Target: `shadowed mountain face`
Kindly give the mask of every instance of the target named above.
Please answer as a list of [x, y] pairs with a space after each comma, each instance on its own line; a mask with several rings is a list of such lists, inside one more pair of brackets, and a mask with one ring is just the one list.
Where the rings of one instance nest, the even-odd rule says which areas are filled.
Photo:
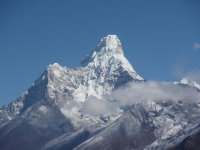
[[170, 150], [199, 150], [200, 146], [200, 141], [199, 143], [200, 139], [200, 128], [198, 127], [194, 133], [188, 135], [177, 144], [176, 145], [171, 147], [171, 148], [168, 149]]
[[105, 129], [95, 136], [94, 137], [93, 139], [89, 139], [89, 140], [81, 144], [77, 147], [74, 149], [114, 149], [118, 150], [123, 149], [132, 149], [130, 148], [138, 149], [142, 149], [147, 145], [155, 141], [156, 137], [154, 133], [154, 125], [149, 122], [146, 124], [142, 124], [144, 123], [140, 122], [139, 118], [135, 118], [131, 113], [126, 113], [121, 117], [110, 125]]
[[54, 107], [55, 108], [48, 108], [48, 114], [43, 114], [32, 108], [33, 113], [31, 112], [25, 117], [18, 116], [7, 124], [0, 128], [0, 145], [1, 149], [5, 149], [26, 150], [28, 149], [33, 150], [41, 148], [43, 145], [51, 139], [62, 134], [64, 133], [62, 132], [70, 133], [74, 131], [73, 127], [69, 120], [66, 119], [58, 109]]
[[[199, 123], [200, 117], [199, 113], [200, 109], [199, 103], [195, 102], [189, 103], [177, 101], [177, 102], [168, 100], [164, 101], [153, 101], [139, 102], [124, 106], [116, 107], [117, 101], [108, 95], [130, 82], [134, 84], [146, 82], [138, 75], [124, 55], [121, 43], [116, 35], [108, 35], [102, 39], [98, 46], [87, 56], [81, 62], [81, 67], [73, 69], [61, 66], [56, 63], [49, 65], [37, 80], [33, 84], [30, 88], [9, 105], [5, 106], [0, 109], [0, 149], [3, 150], [60, 150], [69, 150], [74, 149], [78, 150], [87, 149], [107, 149], [111, 150], [124, 149], [168, 149], [175, 146], [179, 147], [185, 143], [189, 146], [187, 136], [195, 129], [195, 125]], [[189, 84], [181, 82], [173, 86], [180, 86], [183, 88], [191, 88], [194, 90], [200, 86], [197, 83]], [[110, 112], [103, 109], [109, 105]], [[93, 111], [85, 110], [93, 108]]]
[[200, 139], [200, 132], [197, 133], [193, 135], [189, 136], [176, 147], [175, 150], [190, 150], [188, 149], [194, 150], [198, 150], [200, 147], [200, 141], [199, 143]]

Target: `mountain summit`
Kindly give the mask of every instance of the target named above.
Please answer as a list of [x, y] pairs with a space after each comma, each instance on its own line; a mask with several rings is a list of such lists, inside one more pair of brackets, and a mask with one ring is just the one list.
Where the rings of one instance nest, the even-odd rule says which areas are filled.
[[[90, 63], [92, 62], [103, 61], [109, 61], [109, 58], [110, 60], [112, 56], [115, 57], [121, 55], [123, 55], [123, 52], [120, 40], [118, 38], [116, 35], [109, 35], [107, 36], [102, 38], [100, 42], [97, 47], [93, 50], [91, 54], [86, 56], [81, 62], [81, 66], [85, 67], [86, 66]], [[99, 58], [95, 56], [101, 56], [102, 59], [97, 59]], [[109, 56], [108, 58], [106, 57]]]
[[125, 71], [135, 80], [143, 80], [136, 72], [131, 65], [127, 59], [125, 58], [123, 50], [120, 41], [116, 35], [109, 35], [101, 39], [101, 41], [98, 45], [92, 52], [92, 53], [84, 58], [81, 62], [81, 66], [87, 68], [93, 68], [104, 71], [108, 72], [113, 73], [116, 71], [121, 69]]
[[116, 35], [109, 35], [107, 36], [102, 38], [101, 41], [98, 46], [97, 50], [100, 49], [98, 50], [102, 50], [102, 48], [103, 48], [108, 51], [110, 51], [108, 50], [112, 51], [116, 53], [120, 53], [123, 54], [123, 53], [120, 40], [118, 38]]

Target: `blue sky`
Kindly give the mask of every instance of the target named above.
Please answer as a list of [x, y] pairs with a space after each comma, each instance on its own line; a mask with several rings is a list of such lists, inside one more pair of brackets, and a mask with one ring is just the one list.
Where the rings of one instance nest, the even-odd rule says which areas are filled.
[[0, 3], [0, 106], [7, 104], [15, 99], [32, 84], [35, 79], [40, 75], [48, 64], [56, 62], [69, 67], [79, 66], [80, 60], [94, 48], [102, 37], [108, 34], [115, 34], [120, 38], [125, 54], [135, 69], [143, 78], [152, 80], [173, 81], [178, 80], [186, 73], [192, 71], [199, 71], [200, 61], [200, 0], [117, 0], [33, 0], [1, 0]]

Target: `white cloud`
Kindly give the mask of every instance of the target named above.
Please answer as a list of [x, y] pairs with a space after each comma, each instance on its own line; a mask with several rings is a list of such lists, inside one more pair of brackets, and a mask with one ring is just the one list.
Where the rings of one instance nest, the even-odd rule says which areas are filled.
[[87, 99], [86, 99], [82, 106], [81, 111], [84, 113], [92, 115], [97, 115], [105, 113], [109, 113], [115, 111], [115, 108], [117, 107], [113, 106], [113, 104], [109, 101], [104, 100], [106, 99], [101, 99], [101, 100], [96, 98], [92, 96], [91, 96]]
[[155, 101], [164, 101], [168, 100], [177, 101], [181, 100], [184, 101], [200, 101], [200, 92], [197, 91], [192, 88], [184, 88], [180, 86], [175, 85], [171, 83], [166, 82], [162, 82], [148, 81], [149, 82], [137, 83], [131, 83], [126, 86], [126, 87], [118, 89], [112, 93], [112, 98], [116, 99], [118, 101], [123, 105], [132, 104], [136, 102]]
[[96, 99], [95, 97], [91, 97], [83, 103], [81, 111], [87, 114], [94, 115], [98, 115], [98, 114], [115, 112], [115, 111], [119, 110], [118, 108], [140, 102], [149, 102], [154, 101], [156, 102], [161, 101], [165, 101], [169, 100], [173, 101], [177, 101], [181, 100], [182, 101], [189, 102], [200, 101], [200, 92], [199, 92], [193, 88], [179, 86], [172, 83], [166, 82], [161, 82], [149, 81], [147, 82], [140, 82], [142, 83], [134, 82], [130, 83], [125, 86], [114, 91], [109, 95], [105, 96], [103, 100]]

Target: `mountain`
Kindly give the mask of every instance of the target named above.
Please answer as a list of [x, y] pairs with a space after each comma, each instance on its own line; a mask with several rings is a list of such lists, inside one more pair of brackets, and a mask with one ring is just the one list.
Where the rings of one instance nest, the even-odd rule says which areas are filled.
[[[186, 101], [175, 101], [168, 99], [162, 101], [158, 100], [152, 101], [144, 101], [128, 104], [121, 106], [117, 100], [112, 97], [112, 92], [122, 89], [130, 83], [135, 85], [146, 82], [143, 78], [138, 75], [124, 55], [121, 43], [116, 35], [108, 35], [102, 39], [96, 48], [87, 56], [81, 62], [81, 66], [73, 69], [62, 66], [57, 63], [48, 66], [37, 80], [33, 83], [31, 87], [14, 101], [0, 109], [0, 146], [1, 150], [67, 150], [74, 149], [78, 150], [87, 149], [171, 149], [180, 144], [188, 136], [197, 130], [200, 119], [200, 105], [196, 100], [190, 103]], [[184, 82], [185, 87], [182, 82], [178, 84], [169, 83], [174, 86], [178, 86], [196, 91], [191, 84]]]
[[81, 67], [73, 69], [61, 66], [57, 63], [48, 66], [40, 77], [35, 81], [31, 87], [16, 100], [10, 104], [1, 108], [0, 114], [1, 118], [0, 123], [1, 126], [12, 120], [16, 116], [21, 114], [25, 112], [33, 105], [37, 103], [51, 103], [51, 105], [57, 105], [59, 106], [72, 100], [74, 101], [83, 102], [88, 96], [92, 96], [96, 97], [101, 98], [102, 95], [109, 93], [113, 90], [122, 85], [132, 80], [139, 81], [143, 80], [134, 70], [128, 61], [124, 56], [122, 49], [121, 44], [117, 36], [113, 35], [108, 35], [107, 37], [103, 38], [97, 48], [81, 62]]
[[189, 79], [185, 77], [186, 78], [183, 78], [180, 82], [180, 84], [187, 86], [193, 87], [199, 90], [200, 90], [200, 84], [199, 84], [196, 82]]

